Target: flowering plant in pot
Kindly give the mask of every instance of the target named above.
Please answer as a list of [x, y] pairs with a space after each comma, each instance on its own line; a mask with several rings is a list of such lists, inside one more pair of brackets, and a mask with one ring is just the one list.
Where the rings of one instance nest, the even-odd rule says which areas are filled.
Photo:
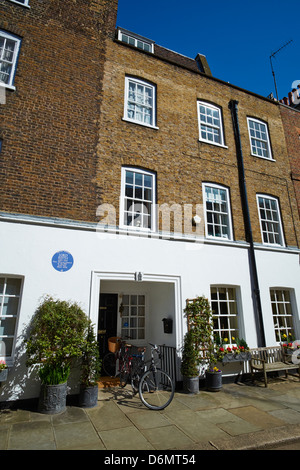
[[5, 381], [7, 378], [8, 372], [8, 368], [6, 362], [4, 360], [0, 360], [0, 382]]
[[67, 382], [71, 369], [73, 359], [82, 356], [82, 349], [84, 344], [89, 323], [89, 319], [77, 304], [65, 301], [55, 300], [50, 297], [46, 297], [38, 307], [29, 327], [29, 336], [26, 340], [27, 366], [29, 367], [34, 366], [38, 368], [38, 374], [41, 381], [41, 390], [39, 402], [39, 410], [43, 413], [51, 414], [58, 413], [64, 410], [66, 406]]
[[219, 368], [215, 366], [213, 367], [211, 366], [206, 372], [206, 388], [211, 391], [219, 391], [222, 387], [222, 372]]
[[99, 346], [94, 331], [93, 325], [90, 323], [88, 328], [86, 337], [83, 346], [82, 351], [81, 374], [81, 382], [79, 400], [79, 405], [82, 407], [93, 407], [97, 405], [98, 393], [98, 380], [100, 376], [101, 366], [101, 361], [99, 355]]

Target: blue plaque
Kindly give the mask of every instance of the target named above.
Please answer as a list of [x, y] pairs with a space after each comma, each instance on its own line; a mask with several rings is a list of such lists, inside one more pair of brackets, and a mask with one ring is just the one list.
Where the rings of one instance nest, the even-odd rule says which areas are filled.
[[52, 258], [52, 265], [57, 271], [61, 272], [65, 272], [71, 269], [73, 265], [74, 262], [73, 257], [69, 252], [64, 251], [60, 251], [56, 253], [55, 253], [53, 257]]

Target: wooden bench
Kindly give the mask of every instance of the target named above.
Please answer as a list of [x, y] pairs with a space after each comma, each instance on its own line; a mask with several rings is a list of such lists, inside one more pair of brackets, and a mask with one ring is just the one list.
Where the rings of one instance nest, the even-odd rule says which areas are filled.
[[291, 355], [288, 356], [283, 350], [281, 346], [275, 346], [273, 347], [267, 347], [255, 348], [250, 350], [251, 354], [251, 358], [250, 363], [252, 382], [254, 381], [254, 376], [255, 371], [263, 372], [264, 377], [265, 387], [267, 387], [267, 373], [272, 372], [285, 371], [286, 378], [289, 370], [293, 370], [298, 369], [299, 379], [300, 377], [300, 364], [296, 364], [292, 363], [291, 359]]

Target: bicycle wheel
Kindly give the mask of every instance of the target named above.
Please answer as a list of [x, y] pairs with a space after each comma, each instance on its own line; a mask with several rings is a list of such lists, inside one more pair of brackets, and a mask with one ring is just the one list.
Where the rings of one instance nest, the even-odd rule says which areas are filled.
[[139, 384], [139, 395], [141, 400], [145, 406], [152, 410], [161, 410], [167, 407], [171, 402], [174, 396], [175, 389], [174, 384], [172, 380], [167, 373], [159, 369], [154, 370], [150, 370], [144, 373]]
[[139, 389], [139, 385], [141, 377], [141, 376], [138, 372], [134, 372], [131, 376], [131, 386], [134, 394], [138, 393]]
[[115, 377], [116, 373], [116, 357], [114, 353], [110, 352], [106, 354], [103, 359], [102, 364], [103, 369], [106, 375], [110, 377]]

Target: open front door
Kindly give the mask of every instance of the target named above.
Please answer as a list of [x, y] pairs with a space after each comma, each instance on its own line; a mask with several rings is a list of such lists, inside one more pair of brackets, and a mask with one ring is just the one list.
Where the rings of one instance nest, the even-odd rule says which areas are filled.
[[118, 302], [118, 294], [100, 294], [100, 302], [98, 322], [98, 338], [100, 357], [102, 358], [108, 351], [108, 338], [112, 336], [116, 336], [117, 332], [117, 324]]

